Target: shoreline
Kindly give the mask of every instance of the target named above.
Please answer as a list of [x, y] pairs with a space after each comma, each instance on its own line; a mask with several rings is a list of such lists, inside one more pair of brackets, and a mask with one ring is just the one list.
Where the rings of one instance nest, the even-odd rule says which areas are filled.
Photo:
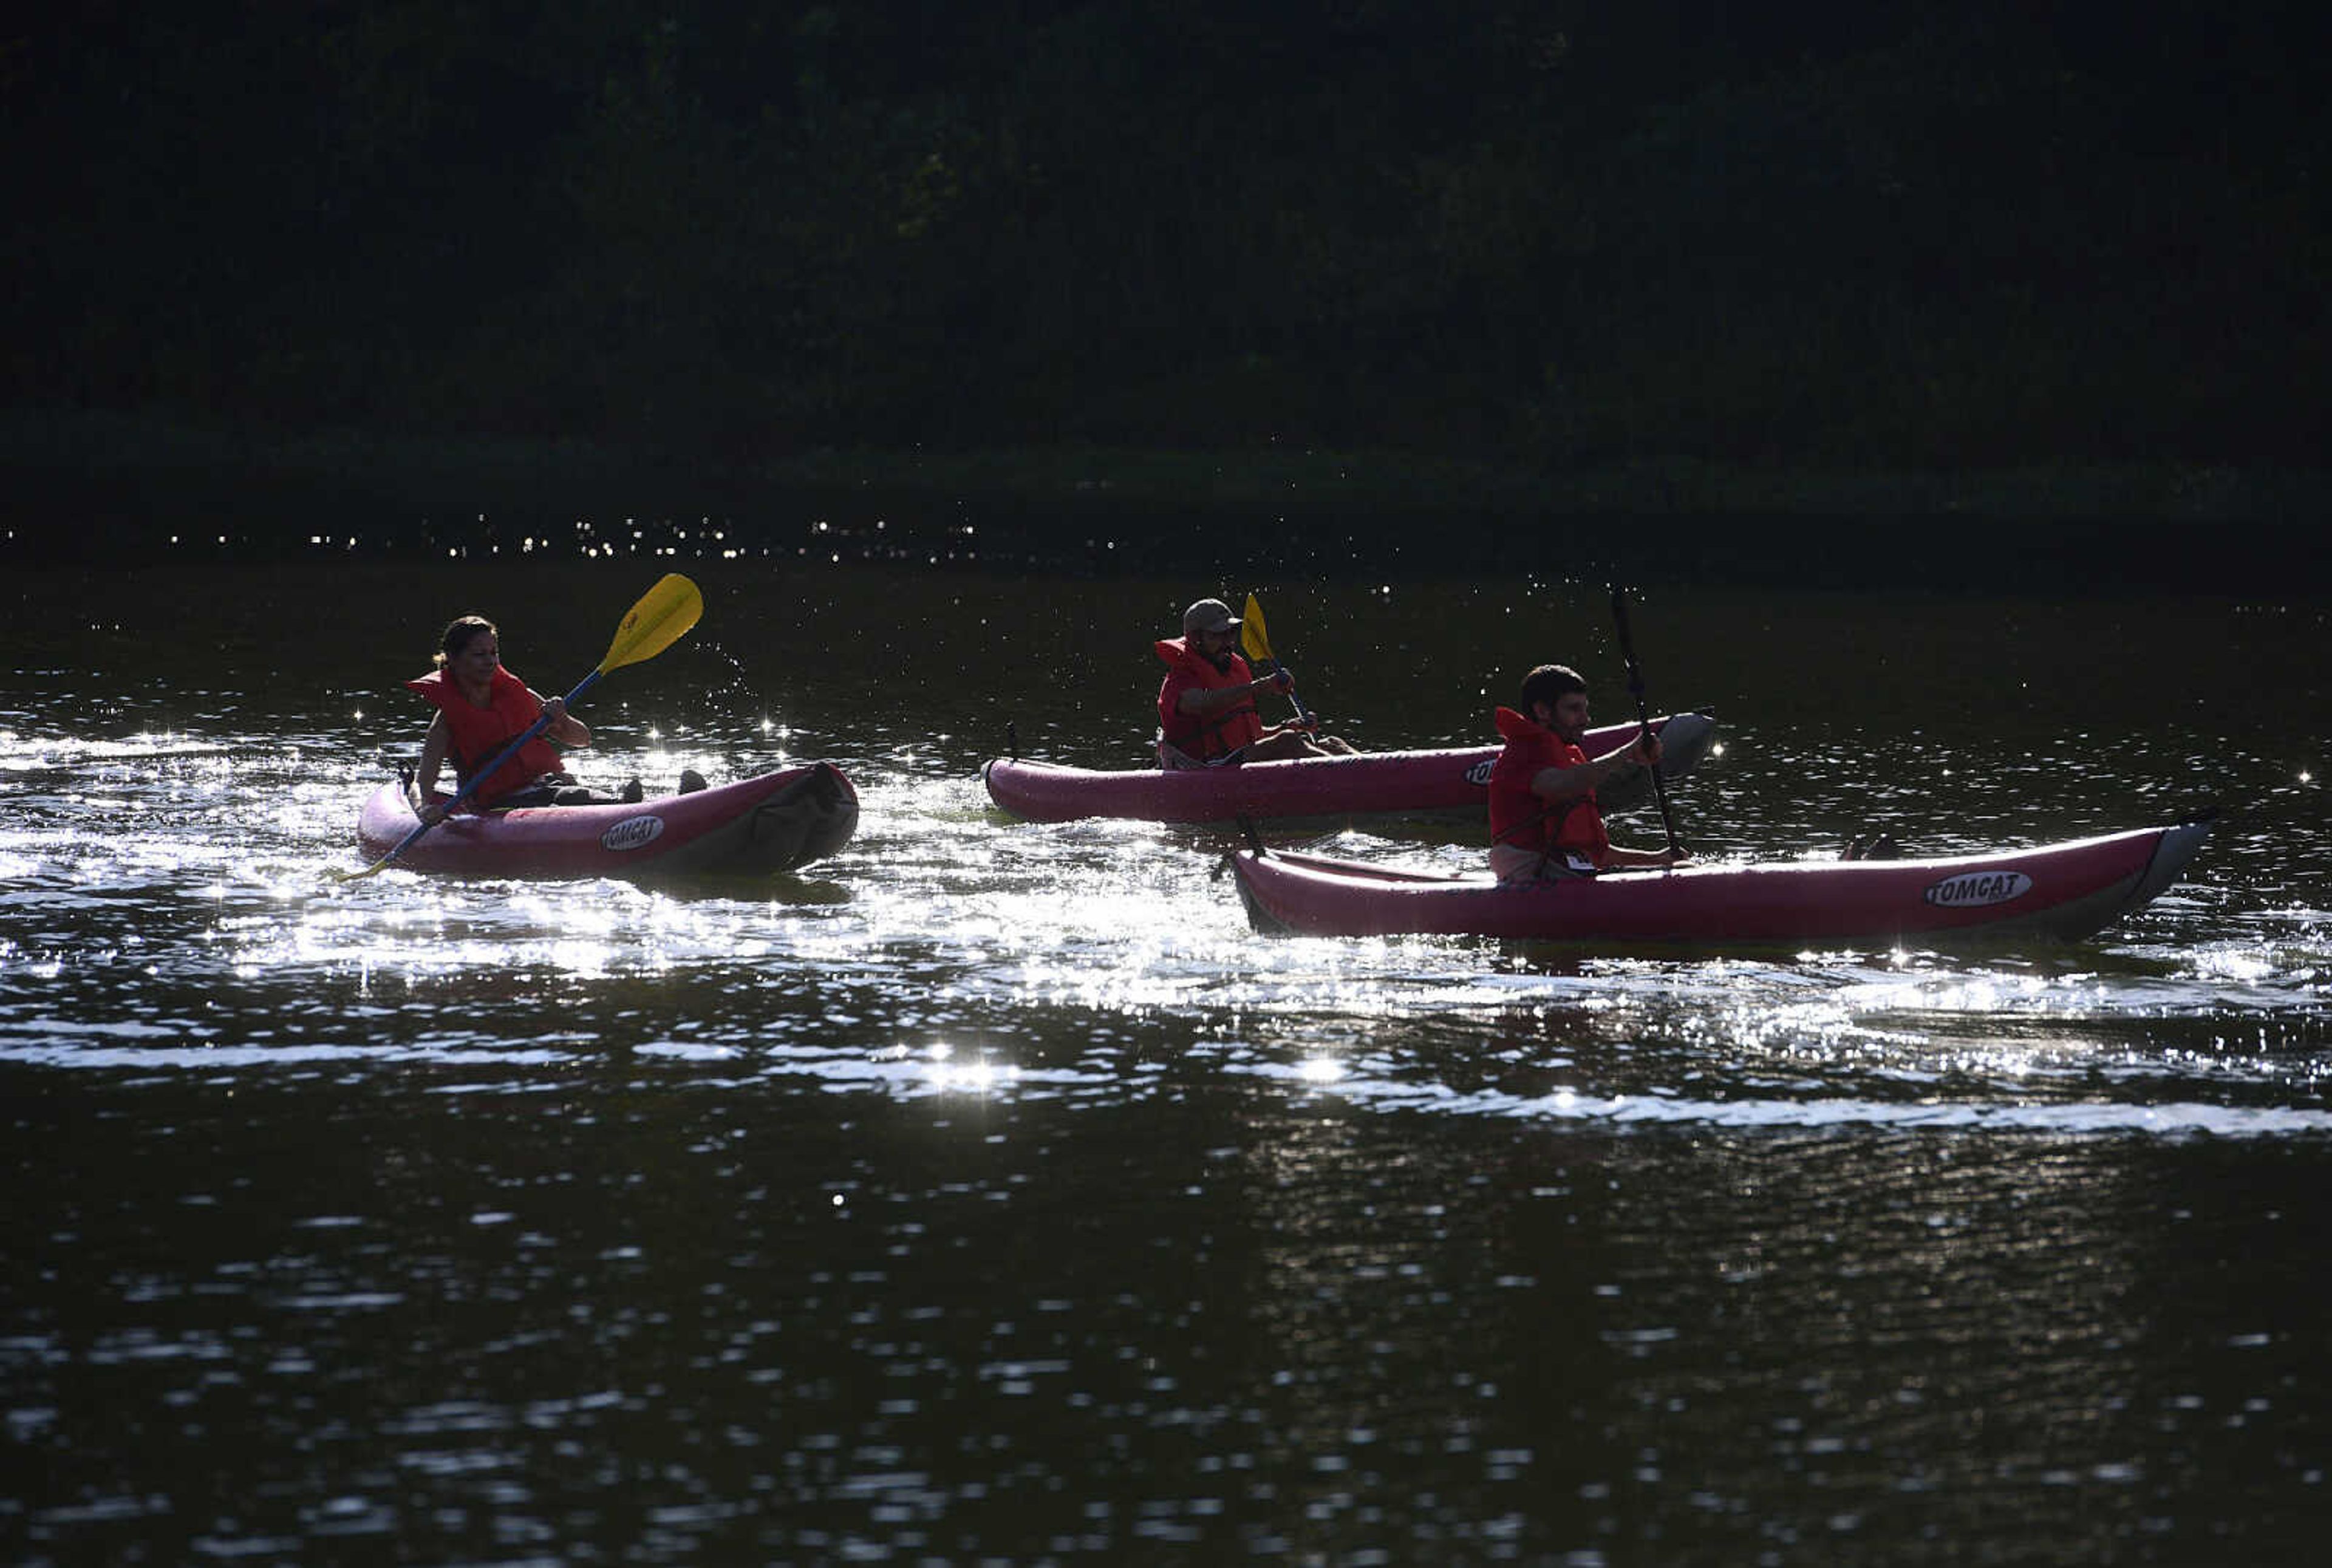
[[2058, 462], [1940, 470], [1818, 464], [1750, 466], [1668, 454], [1553, 472], [1429, 454], [1311, 449], [1266, 441], [1251, 447], [1202, 451], [1047, 445], [947, 453], [919, 448], [822, 450], [765, 459], [716, 460], [677, 451], [550, 439], [473, 438], [357, 431], [300, 433], [211, 428], [167, 417], [102, 413], [54, 414], [0, 412], [0, 466], [14, 473], [165, 476], [240, 472], [340, 482], [374, 490], [542, 485], [560, 492], [592, 482], [741, 496], [866, 492], [1055, 502], [1082, 499], [1157, 505], [1245, 503], [1403, 510], [1424, 506], [1640, 516], [1744, 512], [1815, 516], [2117, 518], [2139, 521], [2310, 521], [2332, 510], [2332, 471], [2239, 464]]
[[976, 452], [817, 452], [743, 463], [578, 443], [221, 430], [145, 416], [0, 415], [0, 459], [13, 500], [0, 552], [22, 559], [314, 557], [321, 550], [462, 559], [511, 552], [702, 555], [716, 538], [727, 553], [949, 562], [1038, 560], [1075, 569], [1170, 569], [1276, 539], [1280, 555], [1319, 569], [1494, 571], [1540, 563], [1551, 537], [1581, 571], [1663, 569], [1702, 578], [1957, 584], [2030, 579], [2047, 588], [2099, 580], [2254, 591], [2264, 584], [2311, 592], [2332, 583], [2310, 546], [2314, 524], [2332, 510], [2332, 471], [2177, 464], [2060, 464], [1946, 473], [1813, 466], [1750, 470], [1672, 457], [1552, 474], [1403, 453], [1339, 453], [1266, 445], [1226, 453], [1046, 446]]

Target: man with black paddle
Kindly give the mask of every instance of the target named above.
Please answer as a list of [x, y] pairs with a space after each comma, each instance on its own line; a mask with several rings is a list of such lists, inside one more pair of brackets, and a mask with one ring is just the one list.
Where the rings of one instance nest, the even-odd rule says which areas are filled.
[[[1661, 754], [1658, 738], [1650, 728], [1640, 672], [1629, 632], [1624, 596], [1614, 588], [1613, 607], [1630, 687], [1639, 711], [1637, 737], [1598, 758], [1590, 758], [1581, 745], [1591, 719], [1587, 684], [1573, 669], [1556, 664], [1533, 668], [1521, 684], [1519, 711], [1499, 706], [1495, 721], [1505, 745], [1493, 767], [1488, 787], [1492, 871], [1502, 882], [1587, 874], [1620, 866], [1670, 866], [1685, 862], [1657, 767]], [[1611, 845], [1594, 796], [1597, 788], [1638, 767], [1650, 769], [1668, 845], [1658, 851]]]

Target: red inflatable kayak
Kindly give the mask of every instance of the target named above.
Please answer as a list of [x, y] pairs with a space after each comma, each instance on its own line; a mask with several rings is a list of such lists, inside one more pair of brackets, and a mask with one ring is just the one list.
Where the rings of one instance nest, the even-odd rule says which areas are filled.
[[[496, 876], [647, 876], [785, 872], [836, 852], [853, 837], [858, 819], [858, 799], [846, 777], [830, 763], [817, 762], [698, 791], [648, 799], [638, 804], [527, 808], [476, 815], [458, 813], [423, 836], [394, 863], [407, 869]], [[358, 821], [358, 840], [367, 856], [378, 857], [399, 845], [418, 823], [401, 783], [386, 784], [367, 801]]]
[[[1443, 750], [1403, 751], [1202, 769], [1102, 771], [1012, 759], [991, 760], [982, 771], [989, 795], [999, 808], [1023, 819], [1050, 822], [1097, 817], [1185, 823], [1259, 819], [1418, 816], [1486, 812], [1488, 774], [1500, 749], [1493, 746]], [[1676, 778], [1696, 765], [1714, 738], [1715, 720], [1704, 713], [1684, 713], [1653, 721], [1664, 744], [1663, 778]], [[1651, 792], [1642, 770], [1599, 794], [1605, 808], [1620, 808]], [[1590, 730], [1585, 749], [1596, 756], [1624, 743], [1638, 729], [1633, 723]]]
[[1948, 945], [1953, 938], [2023, 936], [2070, 941], [2088, 936], [2155, 897], [2183, 872], [2209, 830], [2207, 819], [2023, 849], [1945, 858], [1693, 865], [1510, 884], [1292, 854], [1241, 850], [1232, 859], [1239, 889], [1257, 930], [1306, 935], [1455, 934], [1615, 944], [1761, 945]]

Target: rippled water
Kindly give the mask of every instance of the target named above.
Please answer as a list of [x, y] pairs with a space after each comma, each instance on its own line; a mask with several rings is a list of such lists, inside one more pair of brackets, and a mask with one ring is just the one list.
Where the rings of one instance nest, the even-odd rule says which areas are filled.
[[[1969, 960], [1879, 951], [1696, 959], [1448, 941], [1270, 941], [1247, 932], [1211, 832], [1125, 824], [1020, 826], [989, 812], [977, 767], [1002, 749], [1099, 766], [1141, 760], [1158, 672], [1146, 645], [1200, 589], [1258, 590], [1312, 704], [1365, 748], [1473, 741], [1528, 663], [1561, 656], [1589, 671], [1605, 719], [1625, 706], [1600, 594], [1574, 587], [1259, 580], [1218, 585], [845, 566], [683, 563], [27, 574], [0, 708], [0, 1066], [14, 1156], [0, 1334], [0, 1544], [14, 1562], [391, 1556], [427, 1561], [1547, 1561], [2294, 1560], [2326, 1515], [2327, 1310], [2315, 1209], [2332, 1173], [2324, 605], [2116, 598], [2079, 603], [1645, 590], [1634, 620], [1658, 704], [1716, 709], [1726, 745], [1677, 796], [1680, 829], [1703, 855], [1814, 855], [1878, 827], [1920, 850], [2033, 842], [2158, 821], [2208, 802], [2225, 813], [2186, 881], [2098, 942]], [[706, 589], [698, 632], [595, 690], [588, 778], [734, 776], [792, 757], [836, 760], [862, 793], [858, 839], [799, 880], [676, 890], [382, 877], [336, 888], [379, 747], [417, 738], [420, 704], [398, 692], [453, 613], [495, 615], [514, 668], [560, 691], [597, 663], [623, 608], [668, 564]], [[1480, 863], [1471, 833], [1330, 834], [1333, 852], [1454, 868]]]

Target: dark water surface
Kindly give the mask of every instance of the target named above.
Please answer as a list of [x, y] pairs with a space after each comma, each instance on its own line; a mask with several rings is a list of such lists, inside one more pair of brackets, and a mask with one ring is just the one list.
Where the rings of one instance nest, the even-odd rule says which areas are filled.
[[[9, 1136], [0, 1326], [0, 1556], [11, 1562], [1634, 1562], [2308, 1561], [2332, 1518], [2332, 1327], [2320, 1210], [2332, 1184], [2332, 829], [2326, 821], [2328, 607], [2319, 599], [1936, 598], [1648, 588], [1634, 615], [1657, 704], [1715, 708], [1727, 744], [1677, 797], [1685, 836], [1708, 856], [1824, 854], [1877, 827], [1923, 850], [2032, 842], [2160, 821], [2213, 801], [2226, 813], [2186, 882], [2097, 942], [1968, 959], [1874, 951], [1725, 958], [1252, 936], [1218, 866], [1222, 836], [1124, 824], [1025, 827], [990, 816], [976, 774], [1014, 726], [1025, 753], [1100, 766], [1141, 760], [1159, 670], [1146, 646], [1199, 591], [1257, 589], [1310, 702], [1365, 748], [1474, 741], [1527, 664], [1561, 656], [1589, 671], [1605, 719], [1627, 706], [1600, 593], [1572, 585], [1158, 581], [694, 559], [543, 566], [28, 569], [6, 584], [14, 633], [0, 686], [0, 1084]], [[561, 692], [598, 663], [624, 608], [669, 566], [704, 586], [698, 632], [591, 693], [589, 779], [727, 777], [813, 755], [842, 763], [865, 807], [856, 842], [798, 881], [677, 890], [382, 877], [337, 889], [379, 744], [416, 740], [423, 711], [399, 690], [455, 612], [494, 615], [513, 668]], [[1480, 861], [1472, 834], [1329, 834], [1336, 853], [1456, 867]]]

